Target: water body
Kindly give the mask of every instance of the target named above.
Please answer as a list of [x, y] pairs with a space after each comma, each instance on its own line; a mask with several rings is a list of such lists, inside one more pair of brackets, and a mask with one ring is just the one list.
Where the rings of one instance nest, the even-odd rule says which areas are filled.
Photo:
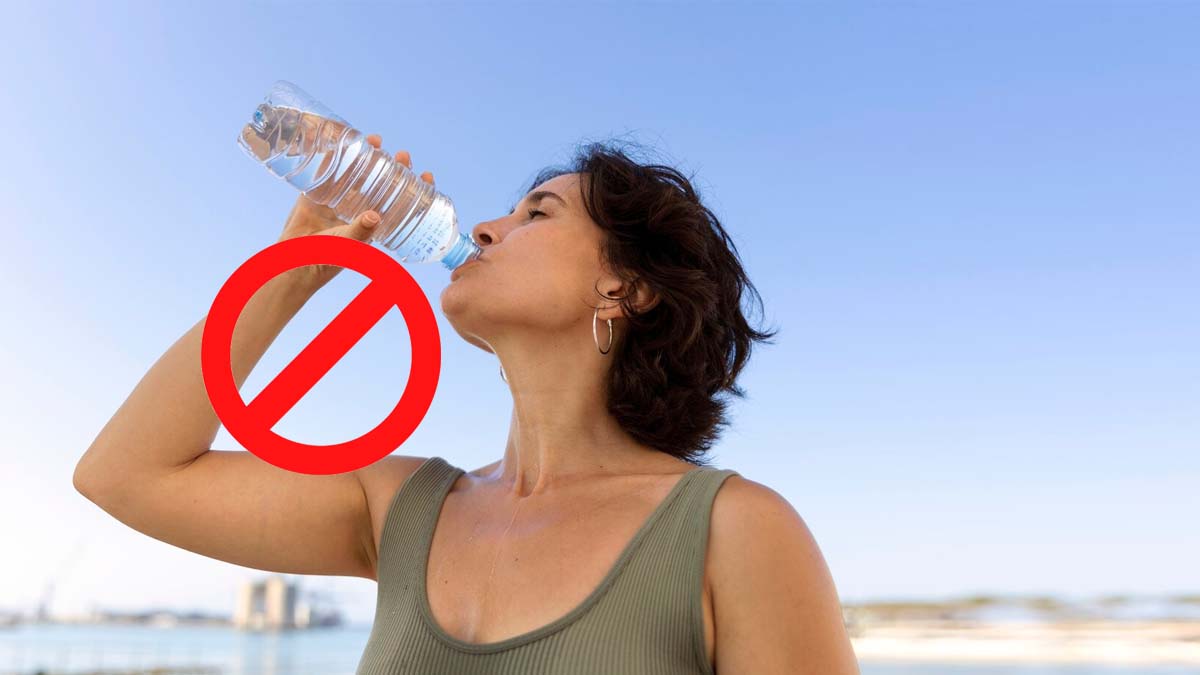
[[[100, 669], [169, 667], [182, 668], [206, 667], [224, 675], [353, 675], [369, 636], [370, 626], [354, 626], [286, 632], [245, 632], [226, 627], [156, 627], [30, 624], [0, 630], [0, 675], [28, 675], [40, 670], [57, 673]], [[886, 664], [863, 662], [861, 668], [864, 675], [1200, 675], [1198, 668], [1185, 666], [1007, 665]]]

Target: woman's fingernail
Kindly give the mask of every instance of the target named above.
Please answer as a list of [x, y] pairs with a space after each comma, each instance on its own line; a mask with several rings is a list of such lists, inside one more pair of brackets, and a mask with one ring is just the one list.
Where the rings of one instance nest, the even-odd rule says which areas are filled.
[[380, 218], [377, 213], [372, 212], [365, 215], [363, 221], [368, 225], [373, 225], [378, 224]]

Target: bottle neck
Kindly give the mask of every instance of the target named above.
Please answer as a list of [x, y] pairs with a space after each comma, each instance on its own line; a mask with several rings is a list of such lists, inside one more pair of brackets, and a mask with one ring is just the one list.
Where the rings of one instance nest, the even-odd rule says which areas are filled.
[[449, 270], [453, 270], [465, 263], [478, 257], [482, 253], [482, 249], [475, 243], [467, 233], [459, 232], [456, 240], [447, 253], [441, 258], [440, 262]]

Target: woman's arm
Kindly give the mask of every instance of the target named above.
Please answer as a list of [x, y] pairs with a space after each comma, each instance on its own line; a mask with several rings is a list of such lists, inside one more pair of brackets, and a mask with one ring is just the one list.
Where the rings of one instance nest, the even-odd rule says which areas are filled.
[[[98, 488], [148, 472], [165, 475], [185, 467], [207, 451], [221, 424], [210, 404], [201, 371], [200, 348], [206, 317], [204, 317], [172, 345], [154, 364], [97, 436], [78, 464], [75, 473], [76, 485]], [[285, 274], [268, 281], [249, 301], [237, 321], [232, 340], [231, 363], [236, 385], [239, 389], [254, 367], [285, 326], [306, 302], [310, 294]]]
[[845, 625], [838, 595], [830, 571], [810, 530], [789, 502], [770, 488], [738, 476], [729, 477], [713, 502], [710, 556], [715, 631], [714, 652], [717, 673], [752, 673], [766, 675], [859, 675], [859, 668]]
[[[375, 547], [368, 505], [358, 471], [320, 477], [280, 469], [247, 452], [209, 450], [220, 423], [209, 402], [200, 365], [204, 318], [183, 335], [154, 364], [79, 460], [72, 479], [77, 490], [123, 523], [154, 538], [206, 556], [257, 569], [294, 573], [374, 577]], [[277, 336], [319, 286], [311, 270], [302, 266], [274, 278], [258, 290], [243, 310], [233, 333], [231, 360], [235, 381], [239, 388]], [[396, 467], [382, 461], [360, 471], [395, 472]], [[308, 205], [300, 201], [296, 210], [311, 219]], [[358, 218], [351, 226], [362, 228]]]

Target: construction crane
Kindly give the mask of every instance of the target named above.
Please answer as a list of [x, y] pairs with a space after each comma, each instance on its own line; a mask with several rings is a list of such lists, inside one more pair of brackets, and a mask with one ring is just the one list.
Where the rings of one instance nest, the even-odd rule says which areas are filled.
[[43, 588], [34, 617], [34, 621], [40, 623], [51, 622], [50, 610], [53, 600], [55, 585], [65, 579], [74, 566], [82, 556], [86, 546], [82, 536], [74, 544], [70, 554], [60, 562], [54, 573], [49, 576]]

